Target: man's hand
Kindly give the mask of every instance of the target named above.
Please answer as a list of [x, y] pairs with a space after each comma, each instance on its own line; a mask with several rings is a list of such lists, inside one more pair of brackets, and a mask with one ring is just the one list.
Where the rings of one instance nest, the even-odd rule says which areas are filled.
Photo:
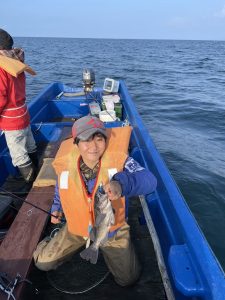
[[52, 212], [52, 215], [57, 216], [55, 217], [51, 216], [51, 223], [56, 224], [62, 223], [61, 222], [61, 220], [63, 216], [63, 213], [61, 212], [56, 211]]
[[121, 197], [122, 191], [122, 189], [120, 183], [118, 181], [112, 180], [112, 181], [104, 186], [104, 190], [107, 195], [110, 201], [111, 200], [116, 200]]

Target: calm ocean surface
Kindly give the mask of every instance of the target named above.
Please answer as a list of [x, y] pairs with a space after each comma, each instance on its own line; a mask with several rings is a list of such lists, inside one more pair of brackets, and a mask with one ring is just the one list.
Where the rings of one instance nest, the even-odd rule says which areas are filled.
[[102, 86], [105, 77], [111, 77], [115, 79], [124, 79], [148, 130], [157, 148], [162, 156], [212, 248], [225, 270], [225, 107], [225, 41], [184, 41], [162, 40], [126, 40], [92, 39], [33, 38], [15, 38], [15, 46], [22, 46], [26, 52], [26, 62], [32, 66], [39, 74], [35, 77], [27, 76], [27, 100], [31, 100], [40, 90], [53, 81], [61, 81], [66, 84], [73, 85], [77, 87], [82, 86], [82, 68], [89, 67], [94, 69], [96, 77], [96, 85]]

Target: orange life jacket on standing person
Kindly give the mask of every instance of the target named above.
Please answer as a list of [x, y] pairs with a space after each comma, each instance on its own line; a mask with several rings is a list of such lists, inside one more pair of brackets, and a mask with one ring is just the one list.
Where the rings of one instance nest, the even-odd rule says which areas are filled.
[[[78, 149], [73, 145], [72, 147], [72, 139], [66, 141], [62, 143], [53, 165], [58, 176], [59, 193], [63, 209], [67, 222], [69, 232], [73, 234], [85, 237], [89, 237], [90, 229], [95, 224], [94, 207], [95, 194], [97, 190], [102, 183], [104, 185], [110, 181], [110, 174], [122, 171], [126, 160], [131, 129], [130, 127], [125, 127], [123, 128], [116, 128], [110, 129], [111, 133], [111, 140], [108, 144], [106, 149], [100, 161], [100, 165], [92, 195], [87, 194], [84, 182], [79, 168], [80, 156]], [[111, 202], [115, 213], [115, 224], [110, 229], [111, 232], [121, 227], [125, 222], [125, 198], [123, 197]], [[118, 151], [115, 151], [115, 144], [112, 140], [117, 141], [117, 134], [118, 136], [119, 144], [117, 144]]]

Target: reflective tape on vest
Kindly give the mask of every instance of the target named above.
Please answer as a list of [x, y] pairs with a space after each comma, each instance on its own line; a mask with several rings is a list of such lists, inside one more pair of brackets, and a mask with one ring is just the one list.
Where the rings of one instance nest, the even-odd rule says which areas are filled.
[[[18, 107], [11, 108], [7, 108], [3, 110], [1, 115], [0, 115], [2, 118], [15, 119], [20, 118], [27, 114], [28, 112], [27, 107], [25, 102], [24, 104]], [[16, 113], [20, 113], [19, 115], [15, 115]], [[9, 113], [9, 115], [6, 114]]]
[[68, 189], [68, 185], [69, 171], [64, 171], [60, 174], [60, 178], [59, 183], [60, 189]]
[[112, 169], [108, 169], [108, 174], [109, 182], [111, 180], [113, 176], [117, 173], [117, 169], [115, 168], [110, 168]]
[[13, 108], [8, 108], [3, 110], [3, 112], [6, 111], [11, 111], [20, 109], [26, 106], [26, 103], [23, 104], [23, 105]]

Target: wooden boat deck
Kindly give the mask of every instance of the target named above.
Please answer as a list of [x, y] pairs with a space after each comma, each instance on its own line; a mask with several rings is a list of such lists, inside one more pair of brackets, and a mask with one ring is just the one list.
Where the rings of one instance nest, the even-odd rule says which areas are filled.
[[[40, 210], [35, 208], [29, 204], [25, 203], [24, 202], [9, 230], [0, 247], [0, 272], [6, 272], [11, 278], [15, 278], [18, 272], [22, 278], [27, 278], [32, 262], [32, 256], [37, 244], [41, 237], [46, 226], [48, 218], [48, 215]], [[45, 210], [49, 211], [52, 203], [54, 192], [54, 186], [49, 186], [47, 187], [33, 187], [26, 198], [27, 201]], [[46, 157], [55, 157], [62, 140], [66, 138], [71, 131], [71, 128], [65, 127], [62, 132], [60, 139], [57, 142], [48, 144], [42, 154], [42, 159]], [[15, 289], [14, 295], [18, 300], [21, 295], [23, 284], [21, 284]], [[0, 290], [0, 299], [2, 300], [7, 299], [7, 297]]]

